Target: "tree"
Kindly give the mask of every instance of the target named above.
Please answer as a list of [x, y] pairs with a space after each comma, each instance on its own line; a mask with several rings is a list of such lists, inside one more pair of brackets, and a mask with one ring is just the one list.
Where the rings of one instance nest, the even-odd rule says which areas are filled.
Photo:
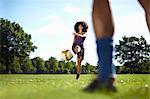
[[16, 56], [14, 56], [14, 57], [11, 64], [10, 63], [10, 67], [9, 74], [14, 73], [22, 73], [22, 72], [19, 60], [20, 59]]
[[10, 66], [12, 65], [10, 65], [13, 61], [14, 57], [18, 57], [20, 60], [20, 58], [24, 59], [25, 57], [30, 56], [28, 55], [36, 49], [36, 48], [31, 41], [31, 35], [28, 34], [24, 32], [24, 30], [20, 26], [19, 24], [14, 22], [12, 23], [6, 19], [0, 18], [0, 48], [1, 52], [0, 59], [0, 63], [4, 66], [6, 66], [6, 71], [4, 72], [8, 73], [9, 72], [11, 67]]
[[43, 59], [39, 57], [36, 57], [32, 59], [32, 63], [35, 68], [36, 66], [37, 71], [35, 72], [40, 73], [46, 73], [45, 63]]
[[58, 68], [58, 62], [56, 58], [54, 57], [50, 57], [49, 60], [50, 66], [49, 70], [50, 68], [50, 73], [55, 73]]
[[76, 73], [76, 62], [72, 61], [68, 62], [70, 63], [70, 72], [72, 73]]
[[126, 70], [128, 70], [129, 73], [137, 73], [141, 72], [141, 68], [145, 68], [141, 66], [143, 65], [139, 65], [142, 63], [147, 62], [150, 60], [150, 46], [142, 36], [140, 38], [132, 37], [127, 37], [125, 36], [121, 39], [123, 39], [122, 41], [120, 40], [118, 45], [115, 45], [116, 50], [115, 59], [119, 60], [117, 61], [124, 65]]
[[140, 68], [138, 69], [140, 69], [141, 73], [150, 74], [150, 61], [146, 62], [143, 62], [139, 64]]
[[5, 65], [0, 63], [0, 74], [4, 73], [6, 70], [6, 66]]
[[58, 68], [57, 72], [60, 73], [72, 73], [72, 74], [76, 73], [76, 62], [72, 61], [67, 61], [69, 62], [65, 61], [67, 62], [63, 61], [59, 61], [58, 64]]
[[64, 73], [65, 61], [59, 61], [58, 64], [58, 73]]
[[48, 59], [46, 62], [45, 60], [45, 68], [48, 70], [45, 72], [50, 73], [50, 63]]
[[64, 68], [64, 72], [68, 74], [71, 73], [75, 73], [76, 71], [76, 63], [72, 61], [69, 61], [65, 63]]
[[30, 60], [29, 57], [26, 57], [22, 62], [22, 66], [21, 66], [23, 73], [35, 73], [36, 71], [36, 69], [32, 64], [31, 58]]
[[97, 67], [92, 65], [87, 62], [86, 61], [85, 65], [82, 66], [82, 73], [96, 73], [96, 69]]

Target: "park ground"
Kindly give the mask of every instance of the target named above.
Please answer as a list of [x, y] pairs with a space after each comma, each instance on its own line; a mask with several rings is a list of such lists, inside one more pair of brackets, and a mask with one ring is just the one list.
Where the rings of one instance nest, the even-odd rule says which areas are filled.
[[35, 74], [36, 75], [26, 74], [27, 75], [19, 74], [8, 74], [10, 75], [5, 74], [1, 74], [0, 77], [0, 99], [150, 99], [150, 75], [142, 74], [128, 74], [124, 75], [122, 74], [118, 75], [116, 80], [116, 84], [118, 91], [117, 93], [109, 93], [103, 92], [87, 93], [82, 91], [82, 89], [86, 87], [92, 80], [95, 76], [95, 75], [86, 74], [82, 74], [80, 78], [80, 80], [75, 80], [75, 75], [71, 74], [65, 74], [67, 75], [59, 74], [61, 75], [55, 74], [43, 74], [39, 75]]

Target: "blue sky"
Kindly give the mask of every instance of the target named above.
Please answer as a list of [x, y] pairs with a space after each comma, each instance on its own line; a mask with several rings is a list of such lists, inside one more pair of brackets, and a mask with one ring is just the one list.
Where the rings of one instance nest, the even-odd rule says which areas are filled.
[[[86, 21], [89, 26], [89, 29], [87, 33], [87, 37], [85, 41], [85, 59], [82, 63], [88, 62], [96, 66], [97, 60], [95, 41], [95, 38], [93, 30], [92, 21], [91, 19], [92, 3], [93, 0], [0, 0], [0, 16], [13, 22], [14, 21], [20, 24], [23, 28], [25, 32], [32, 35], [32, 42], [39, 48], [33, 53], [31, 53], [30, 57], [32, 58], [36, 56], [42, 57], [42, 58], [46, 60], [52, 56], [56, 57], [59, 61], [61, 59], [60, 54], [61, 50], [66, 49], [71, 49], [73, 39], [73, 35], [72, 34], [74, 31], [73, 27], [76, 22], [81, 20]], [[115, 24], [115, 31], [114, 40], [115, 44], [117, 43], [119, 39], [121, 39], [123, 35], [129, 36], [133, 36], [140, 37], [142, 34], [150, 44], [150, 37], [146, 24], [143, 10], [138, 3], [137, 0], [110, 0], [111, 6], [113, 13]], [[76, 58], [76, 57], [72, 58], [75, 62]], [[116, 61], [114, 61], [115, 63], [116, 65]]]

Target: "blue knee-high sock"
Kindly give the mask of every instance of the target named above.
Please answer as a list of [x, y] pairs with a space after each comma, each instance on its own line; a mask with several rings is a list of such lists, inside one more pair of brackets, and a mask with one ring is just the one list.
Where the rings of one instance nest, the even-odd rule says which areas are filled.
[[112, 57], [113, 51], [113, 41], [111, 37], [107, 37], [109, 38], [98, 38], [96, 41], [97, 47], [97, 51], [99, 63], [98, 76], [100, 80], [100, 81], [104, 82], [113, 74], [115, 69], [114, 69], [113, 65], [114, 66], [112, 63], [112, 61], [113, 55]]

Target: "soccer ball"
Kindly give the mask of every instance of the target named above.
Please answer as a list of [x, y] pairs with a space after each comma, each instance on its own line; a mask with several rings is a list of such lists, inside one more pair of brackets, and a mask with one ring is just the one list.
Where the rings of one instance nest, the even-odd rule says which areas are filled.
[[64, 50], [62, 50], [61, 53], [61, 57], [64, 61], [68, 61], [72, 59], [73, 57], [73, 55], [70, 50], [66, 49]]

